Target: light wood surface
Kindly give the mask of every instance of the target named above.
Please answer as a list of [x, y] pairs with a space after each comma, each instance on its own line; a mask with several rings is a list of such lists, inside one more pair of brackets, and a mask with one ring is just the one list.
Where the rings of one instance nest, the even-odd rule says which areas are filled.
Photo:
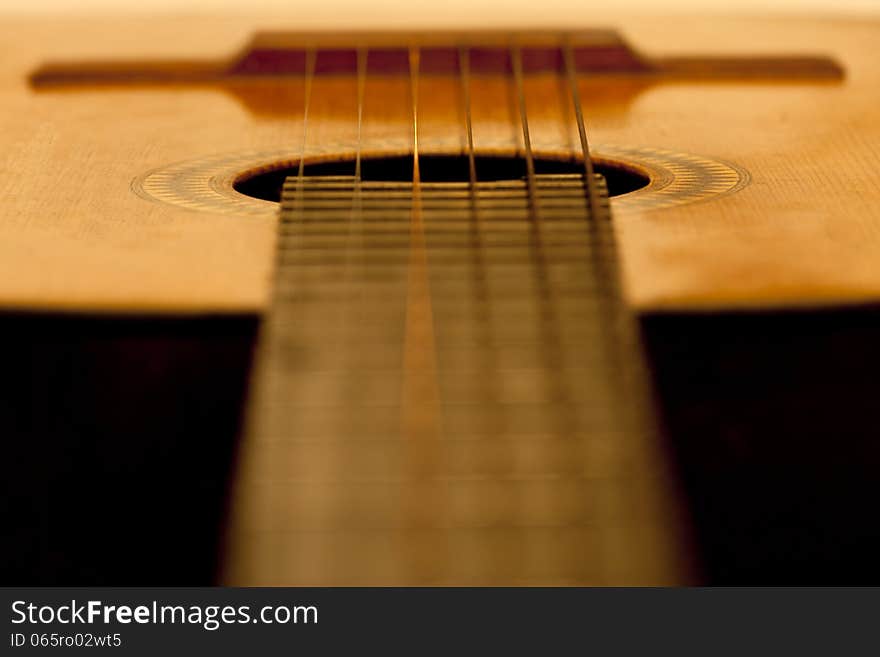
[[[460, 23], [470, 20], [472, 24], [510, 20], [522, 25], [538, 20], [552, 20], [586, 11], [593, 13], [607, 11], [607, 4], [593, 0], [549, 0], [539, 5], [521, 0], [481, 0], [477, 3], [466, 0], [450, 0], [441, 6], [432, 6], [421, 3], [402, 4], [393, 0], [380, 0], [367, 4], [353, 0], [332, 0], [319, 6], [309, 5], [307, 11], [300, 11], [303, 20], [322, 28], [337, 29], [342, 21], [358, 24], [373, 20], [375, 26], [388, 26], [391, 22]], [[3, 9], [31, 13], [51, 12], [55, 14], [148, 14], [215, 13], [219, 11], [246, 13], [289, 10], [297, 5], [287, 0], [254, 0], [246, 3], [241, 0], [143, 0], [137, 3], [120, 4], [114, 0], [6, 0]], [[771, 4], [763, 0], [742, 0], [734, 5], [722, 0], [619, 0], [615, 4], [617, 10], [659, 12], [707, 12], [748, 14], [756, 12], [789, 13], [819, 12], [839, 15], [844, 12], [876, 15], [880, 9], [873, 0], [840, 0], [832, 5], [821, 0], [776, 0]]]
[[[295, 19], [267, 15], [262, 20], [215, 17], [185, 24], [168, 19], [58, 20], [4, 19], [0, 73], [0, 199], [0, 305], [44, 309], [185, 312], [248, 312], [264, 307], [268, 294], [274, 225], [272, 215], [244, 216], [196, 211], [148, 201], [132, 193], [131, 182], [146, 171], [180, 161], [223, 153], [301, 147], [302, 85], [293, 80], [285, 98], [289, 114], [261, 114], [232, 94], [213, 87], [90, 87], [37, 93], [27, 85], [27, 75], [47, 60], [218, 59], [236, 52], [257, 29], [297, 27]], [[875, 55], [880, 23], [854, 20], [662, 19], [607, 17], [639, 50], [652, 55], [740, 55], [829, 54], [847, 70], [844, 82], [763, 83], [742, 81], [636, 84], [611, 78], [581, 82], [590, 134], [599, 154], [604, 144], [655, 147], [724, 159], [748, 170], [752, 183], [738, 193], [710, 202], [617, 214], [628, 299], [640, 309], [829, 304], [875, 301], [880, 297], [880, 66]], [[410, 132], [407, 79], [371, 79], [366, 83], [364, 151], [406, 151]], [[353, 140], [354, 101], [336, 94], [353, 80], [316, 80], [307, 155]], [[505, 79], [484, 79], [473, 85], [476, 148], [517, 148], [519, 139], [507, 103], [498, 99], [508, 92]], [[450, 122], [447, 105], [455, 102], [455, 80], [427, 77], [421, 82], [424, 113], [420, 126], [421, 151], [459, 148], [463, 138], [458, 115]], [[561, 129], [556, 80], [537, 76], [526, 83], [534, 148], [546, 151], [575, 149], [573, 122]]]

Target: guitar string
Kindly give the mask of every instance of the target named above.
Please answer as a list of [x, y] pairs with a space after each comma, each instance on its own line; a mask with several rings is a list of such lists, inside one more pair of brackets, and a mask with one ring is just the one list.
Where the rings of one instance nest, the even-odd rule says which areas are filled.
[[[530, 247], [535, 288], [535, 301], [538, 311], [535, 317], [538, 339], [539, 363], [534, 374], [536, 386], [546, 386], [551, 398], [560, 402], [555, 420], [556, 426], [564, 436], [576, 435], [576, 419], [571, 404], [571, 395], [564, 377], [559, 375], [562, 370], [565, 354], [560, 327], [559, 302], [550, 279], [550, 264], [547, 259], [553, 253], [553, 245], [544, 243], [543, 224], [527, 108], [523, 67], [522, 49], [515, 40], [510, 48], [509, 53], [519, 111], [526, 167], [526, 183], [528, 192], [531, 241]], [[521, 510], [528, 507], [528, 500], [523, 498], [516, 508]], [[525, 489], [518, 491], [521, 496], [527, 495]]]
[[483, 301], [483, 329], [486, 333], [486, 348], [483, 356], [485, 367], [481, 374], [484, 399], [490, 403], [498, 397], [499, 389], [498, 374], [498, 358], [495, 348], [491, 347], [495, 342], [493, 303], [486, 259], [486, 249], [483, 220], [481, 209], [482, 202], [479, 196], [479, 184], [476, 163], [471, 90], [470, 48], [462, 44], [458, 50], [459, 78], [467, 148], [469, 183], [471, 241], [468, 245], [473, 251], [473, 274], [475, 298]]
[[[619, 312], [620, 301], [619, 276], [616, 258], [616, 241], [613, 226], [606, 208], [600, 207], [600, 197], [590, 151], [577, 76], [575, 58], [570, 36], [564, 35], [561, 43], [565, 75], [568, 81], [579, 137], [584, 170], [584, 190], [590, 217], [589, 228], [593, 234], [594, 247], [590, 259], [599, 288], [598, 300], [609, 313]], [[615, 339], [614, 331], [603, 331], [604, 338], [610, 342]], [[611, 355], [619, 353], [620, 349], [609, 349], [606, 353]]]
[[362, 137], [363, 121], [364, 97], [365, 93], [368, 59], [368, 49], [365, 47], [359, 47], [356, 54], [357, 58], [357, 129], [356, 146], [355, 169], [355, 187], [358, 193], [360, 192], [361, 174]]
[[[587, 200], [590, 220], [588, 226], [593, 246], [589, 259], [597, 287], [595, 296], [599, 312], [607, 319], [599, 324], [601, 329], [597, 337], [602, 343], [597, 354], [605, 371], [604, 384], [612, 393], [611, 398], [616, 405], [615, 414], [618, 429], [626, 440], [642, 440], [638, 453], [644, 454], [656, 448], [657, 431], [655, 401], [652, 394], [650, 378], [642, 353], [641, 336], [637, 322], [626, 304], [621, 287], [621, 275], [616, 236], [608, 199], [601, 200], [587, 136], [574, 55], [570, 35], [562, 37], [562, 51], [565, 73], [569, 84], [579, 136], [584, 168], [584, 189]], [[673, 514], [669, 519], [676, 525], [681, 537], [678, 547], [688, 553], [692, 539], [686, 532], [686, 520]], [[672, 496], [663, 501], [664, 506], [679, 493], [674, 488], [660, 485], [662, 496]], [[675, 477], [667, 470], [658, 478], [671, 480]], [[661, 454], [653, 454], [659, 464], [665, 461]]]
[[[295, 222], [292, 235], [286, 234], [279, 234], [276, 256], [276, 268], [280, 268], [284, 250], [289, 237], [293, 237], [295, 242], [301, 245], [303, 240], [303, 235], [300, 229], [304, 225], [304, 183], [306, 152], [308, 141], [308, 121], [311, 102], [313, 82], [316, 68], [317, 52], [316, 47], [307, 48], [304, 70], [303, 128], [300, 154], [297, 172], [297, 179], [294, 208]], [[285, 557], [289, 552], [291, 537], [288, 532], [281, 532], [279, 539], [279, 550], [275, 553], [276, 572], [285, 572]], [[276, 322], [273, 328], [278, 331], [277, 325], [278, 313], [272, 313]], [[277, 307], [279, 292], [277, 288], [274, 293], [276, 298], [274, 303]], [[276, 286], [280, 276], [280, 272], [276, 272]], [[268, 342], [275, 342], [278, 338], [274, 338]]]
[[419, 131], [419, 82], [421, 53], [418, 46], [412, 45], [408, 52], [412, 123], [412, 176], [408, 271], [405, 330], [403, 347], [404, 369], [404, 384], [402, 388], [402, 424], [406, 438], [436, 437], [439, 429], [439, 395], [436, 371], [436, 351], [432, 302], [430, 287], [426, 232], [422, 208]]
[[[527, 109], [523, 68], [522, 49], [515, 40], [510, 47], [509, 52], [519, 113], [519, 118], [523, 141], [526, 169], [526, 182], [529, 204], [529, 214], [533, 239], [531, 246], [539, 303], [542, 307], [541, 331], [545, 334], [543, 341], [547, 366], [552, 369], [560, 366], [562, 354], [560, 352], [557, 332], [558, 322], [558, 315], [552, 286], [548, 279], [549, 270], [542, 231], [541, 213], [538, 184], [535, 167]], [[560, 399], [566, 397], [560, 382], [553, 377], [552, 385]]]
[[[316, 68], [317, 50], [313, 47], [308, 47], [306, 51], [304, 66], [304, 91], [302, 131], [299, 158], [297, 169], [294, 203], [294, 216], [299, 217], [303, 214], [304, 194], [304, 178], [310, 106], [311, 106], [312, 86]], [[299, 221], [293, 222], [284, 221], [282, 216], [282, 222], [279, 228], [279, 238], [276, 249], [276, 266], [283, 264], [285, 250], [298, 246], [302, 236], [298, 229]], [[291, 240], [283, 239], [291, 236]]]
[[478, 221], [477, 184], [477, 178], [473, 130], [470, 88], [470, 55], [468, 46], [461, 45], [458, 52], [461, 91], [464, 112], [469, 172], [469, 178], [473, 216], [474, 221]]
[[304, 93], [304, 106], [302, 139], [300, 157], [298, 165], [296, 196], [298, 205], [297, 210], [297, 214], [302, 214], [303, 192], [305, 162], [305, 158], [308, 130], [309, 113], [311, 102], [312, 89], [314, 76], [316, 68], [317, 51], [313, 46], [306, 50], [305, 70]]
[[[421, 483], [434, 477], [442, 461], [442, 414], [436, 358], [436, 342], [427, 237], [422, 208], [419, 129], [419, 83], [421, 52], [417, 44], [409, 47], [409, 81], [412, 104], [412, 177], [409, 258], [407, 270], [402, 382], [400, 398], [401, 437], [403, 441], [405, 480], [416, 482], [402, 492], [406, 497], [420, 500], [419, 504], [403, 505], [401, 511], [404, 527], [417, 527], [427, 510], [441, 525], [446, 512], [444, 501], [423, 493]], [[421, 575], [422, 557], [413, 547], [410, 534], [397, 537], [398, 565], [407, 580], [413, 580]], [[448, 563], [442, 550], [437, 550], [438, 567], [444, 571]]]
[[[367, 47], [359, 46], [356, 51], [356, 98], [357, 106], [355, 160], [348, 234], [346, 238], [346, 269], [345, 280], [352, 289], [354, 285], [353, 275], [354, 266], [352, 261], [357, 257], [359, 261], [360, 268], [358, 280], [364, 280], [364, 238], [362, 186], [362, 140], [364, 105], [369, 51]], [[357, 244], [351, 244], [356, 238]]]
[[467, 146], [469, 185], [469, 196], [471, 208], [471, 220], [475, 273], [478, 290], [482, 298], [488, 300], [485, 277], [485, 265], [483, 257], [482, 223], [481, 218], [473, 129], [470, 66], [470, 54], [469, 47], [465, 45], [460, 45], [458, 51], [459, 77], [461, 97]]
[[515, 85], [526, 163], [527, 185], [531, 219], [536, 225], [540, 220], [540, 211], [538, 203], [538, 199], [534, 160], [532, 150], [523, 79], [522, 54], [521, 48], [516, 42], [510, 46], [510, 53], [511, 63]]
[[413, 197], [414, 205], [420, 194], [419, 146], [418, 135], [418, 110], [420, 51], [419, 46], [410, 46], [408, 53], [409, 70], [410, 76], [411, 111], [412, 115], [413, 173], [412, 177], [413, 187]]
[[[578, 131], [584, 170], [583, 192], [586, 199], [587, 222], [586, 233], [588, 237], [589, 251], [585, 259], [591, 272], [591, 282], [598, 287], [602, 287], [606, 272], [595, 261], [602, 258], [594, 229], [599, 217], [598, 190], [595, 184], [594, 171], [585, 126], [573, 54], [569, 36], [563, 34], [560, 38], [560, 46], [563, 62], [563, 73], [568, 82]], [[610, 385], [607, 371], [597, 371], [603, 369], [603, 359], [610, 350], [607, 335], [614, 332], [607, 327], [615, 321], [615, 316], [605, 306], [614, 301], [598, 291], [599, 303], [597, 313], [598, 341], [606, 343], [591, 348], [593, 376], [602, 379], [606, 386]], [[607, 554], [603, 551], [597, 551], [593, 556], [593, 562], [599, 565], [600, 571], [607, 568]], [[581, 446], [583, 460], [588, 462], [593, 457], [586, 441]], [[566, 115], [564, 120], [567, 125], [570, 117]], [[566, 133], [570, 126], [565, 125]]]
[[569, 36], [564, 36], [562, 42], [562, 50], [565, 72], [570, 88], [582, 153], [584, 170], [584, 186], [587, 198], [591, 218], [595, 222], [601, 214], [598, 205], [598, 192], [595, 181], [594, 172], [586, 130], [576, 71], [573, 49]]

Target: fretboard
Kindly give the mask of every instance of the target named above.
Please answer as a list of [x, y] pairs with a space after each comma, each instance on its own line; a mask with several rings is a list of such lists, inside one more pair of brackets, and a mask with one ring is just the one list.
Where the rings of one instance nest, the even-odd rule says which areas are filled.
[[658, 452], [652, 406], [642, 364], [637, 329], [621, 297], [614, 234], [604, 182], [597, 178], [598, 203], [586, 203], [582, 175], [537, 175], [532, 190], [525, 180], [470, 183], [378, 183], [346, 177], [291, 177], [285, 185], [282, 202], [274, 301], [264, 326], [232, 514], [226, 578], [230, 584], [603, 584], [680, 582], [685, 576], [679, 565], [680, 539], [667, 473]]

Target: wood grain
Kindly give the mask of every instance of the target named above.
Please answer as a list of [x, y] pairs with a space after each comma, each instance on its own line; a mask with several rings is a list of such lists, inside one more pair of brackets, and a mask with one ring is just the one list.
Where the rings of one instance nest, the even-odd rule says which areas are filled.
[[[222, 90], [206, 87], [81, 88], [57, 93], [36, 93], [26, 85], [27, 75], [45, 61], [63, 59], [219, 59], [232, 53], [265, 23], [215, 18], [182, 27], [170, 20], [54, 21], [19, 18], [4, 21], [0, 89], [4, 118], [0, 128], [0, 195], [4, 200], [0, 230], [0, 304], [7, 307], [126, 312], [250, 312], [264, 307], [267, 298], [274, 227], [273, 219], [201, 213], [145, 201], [130, 191], [131, 180], [145, 171], [184, 159], [255, 149], [301, 148], [301, 92], [294, 87], [282, 97], [288, 112], [263, 115]], [[829, 54], [843, 64], [847, 78], [841, 83], [686, 82], [646, 85], [606, 78], [597, 94], [595, 81], [581, 79], [587, 119], [594, 144], [646, 145], [724, 158], [749, 170], [753, 182], [745, 190], [717, 201], [618, 216], [628, 298], [638, 309], [696, 309], [856, 303], [880, 299], [880, 123], [877, 106], [880, 71], [874, 52], [880, 23], [837, 20], [711, 20], [677, 17], [674, 23], [621, 16], [615, 22], [639, 49], [653, 56]], [[406, 80], [370, 78], [366, 88], [365, 152], [406, 152], [405, 136], [410, 119]], [[476, 148], [516, 149], [520, 141], [507, 99], [509, 80], [480, 78], [473, 85]], [[558, 81], [534, 75], [525, 84], [536, 150], [573, 153], [573, 122], [561, 130]], [[421, 81], [424, 113], [420, 137], [423, 151], [461, 148], [460, 116], [450, 116], [446, 102], [455, 100], [455, 81], [427, 76]], [[351, 143], [353, 102], [330, 87], [353, 87], [353, 81], [338, 79], [317, 85], [309, 148]], [[292, 24], [283, 18], [271, 21], [274, 30]]]

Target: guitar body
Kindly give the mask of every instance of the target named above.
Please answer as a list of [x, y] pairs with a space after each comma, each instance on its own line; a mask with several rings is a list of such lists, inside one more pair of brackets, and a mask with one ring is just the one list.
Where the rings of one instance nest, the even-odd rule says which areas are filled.
[[[871, 555], [880, 545], [880, 530], [872, 517], [879, 460], [873, 373], [880, 364], [880, 205], [879, 22], [851, 20], [607, 17], [599, 31], [488, 33], [300, 33], [291, 15], [264, 20], [215, 17], [182, 27], [175, 20], [4, 20], [0, 128], [0, 298], [4, 361], [2, 416], [10, 537], [4, 548], [5, 583], [78, 584], [604, 584], [868, 582], [880, 575]], [[279, 300], [279, 204], [284, 176], [290, 176], [290, 212], [302, 214], [311, 175], [360, 204], [402, 183], [414, 226], [430, 225], [434, 185], [469, 182], [469, 152], [477, 180], [520, 180], [529, 217], [536, 220], [543, 176], [581, 176], [580, 103], [594, 165], [609, 187], [622, 306], [641, 337], [651, 430], [630, 440], [571, 443], [581, 432], [522, 419], [537, 384], [492, 411], [504, 428], [472, 432], [452, 409], [467, 376], [444, 388], [448, 332], [430, 238], [406, 228], [399, 371], [388, 381], [343, 368], [335, 379], [323, 367], [291, 375], [292, 409], [272, 420], [266, 314], [304, 318]], [[347, 381], [376, 390], [376, 407], [398, 394], [392, 438], [359, 428], [321, 432], [334, 416], [370, 417], [371, 410], [339, 403], [318, 413]], [[310, 310], [328, 327], [295, 334], [298, 346], [326, 355], [358, 347], [354, 336], [332, 342], [330, 306]], [[329, 259], [291, 281], [321, 296], [342, 273]], [[550, 287], [529, 300], [554, 299], [565, 314], [564, 282], [550, 276]], [[539, 365], [544, 376], [574, 354], [564, 351]], [[453, 299], [485, 301], [470, 288], [448, 292]], [[365, 334], [371, 320], [346, 315]], [[370, 269], [370, 249], [354, 252]], [[334, 245], [353, 248], [345, 230]], [[490, 349], [468, 348], [469, 362]]]

